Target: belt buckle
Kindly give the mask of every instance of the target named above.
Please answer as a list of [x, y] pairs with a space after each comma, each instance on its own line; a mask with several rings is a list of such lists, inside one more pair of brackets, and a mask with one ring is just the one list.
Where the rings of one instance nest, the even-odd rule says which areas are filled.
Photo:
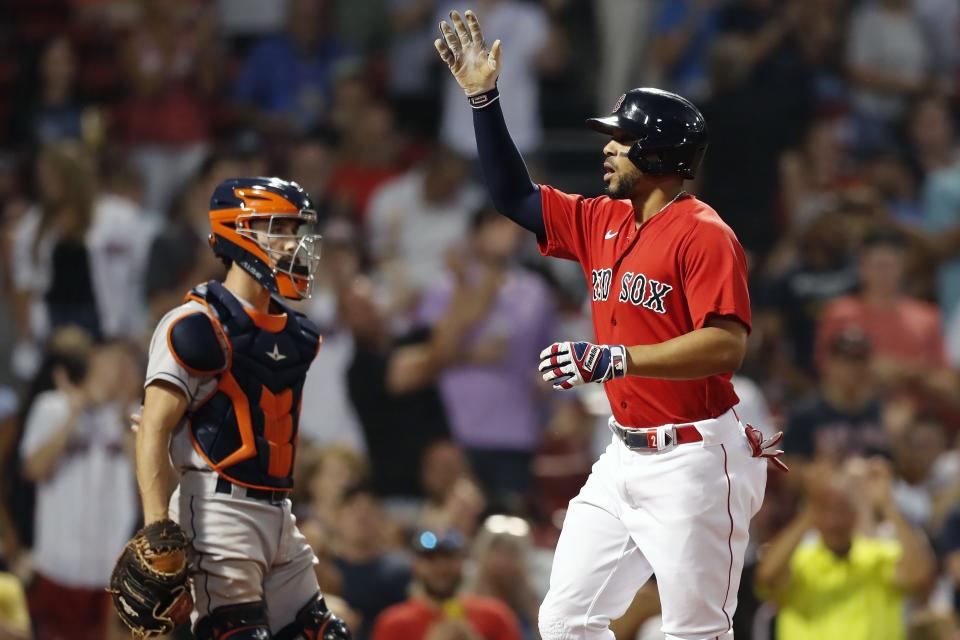
[[651, 452], [660, 452], [672, 448], [676, 441], [675, 426], [661, 426], [639, 430], [644, 437], [644, 446], [632, 447], [634, 450], [641, 449]]
[[672, 447], [676, 441], [676, 434], [675, 427], [671, 425], [669, 426], [659, 426], [650, 429], [647, 435], [650, 448], [656, 451], [662, 451]]
[[642, 453], [653, 453], [673, 447], [677, 442], [675, 425], [646, 428], [629, 429], [611, 421], [610, 427], [628, 449]]

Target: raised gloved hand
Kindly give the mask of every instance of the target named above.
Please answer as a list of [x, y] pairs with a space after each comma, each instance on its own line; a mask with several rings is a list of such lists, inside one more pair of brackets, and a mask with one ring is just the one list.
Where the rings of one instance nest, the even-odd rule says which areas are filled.
[[568, 342], [555, 342], [541, 352], [539, 370], [543, 376], [544, 381], [552, 383], [554, 389], [569, 389], [585, 383], [603, 383], [626, 375], [626, 348], [621, 345], [598, 345], [588, 342]]
[[783, 472], [789, 472], [789, 467], [779, 458], [784, 454], [784, 450], [773, 449], [779, 444], [783, 437], [783, 432], [778, 432], [769, 438], [764, 439], [762, 432], [751, 425], [744, 425], [747, 438], [751, 447], [752, 457], [758, 457], [765, 458]]
[[476, 14], [468, 10], [465, 14], [465, 22], [458, 12], [452, 11], [450, 15], [453, 28], [445, 21], [440, 23], [440, 29], [444, 38], [435, 40], [435, 47], [458, 83], [464, 90], [467, 96], [474, 96], [494, 89], [500, 70], [501, 43], [497, 39], [488, 51]]
[[131, 629], [133, 637], [138, 640], [167, 634], [189, 619], [193, 606], [188, 580], [187, 548], [189, 544], [185, 533], [179, 525], [171, 520], [163, 520], [146, 525], [127, 543], [112, 572], [109, 590], [119, 617]]

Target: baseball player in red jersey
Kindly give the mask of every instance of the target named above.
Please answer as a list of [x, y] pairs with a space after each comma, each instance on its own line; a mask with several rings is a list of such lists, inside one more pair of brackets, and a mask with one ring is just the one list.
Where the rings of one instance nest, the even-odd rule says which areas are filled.
[[562, 342], [549, 345], [541, 354], [540, 373], [559, 390], [587, 383], [603, 383], [610, 402], [612, 440], [577, 497], [571, 500], [557, 548], [548, 593], [540, 609], [539, 628], [543, 640], [613, 639], [608, 623], [625, 612], [638, 588], [655, 573], [662, 605], [662, 627], [667, 639], [695, 640], [733, 637], [732, 623], [750, 520], [763, 502], [767, 458], [782, 466], [773, 448], [780, 434], [764, 442], [759, 432], [737, 420], [731, 374], [741, 365], [751, 321], [745, 255], [734, 234], [713, 209], [684, 190], [683, 181], [693, 178], [707, 146], [707, 127], [697, 107], [678, 95], [655, 89], [633, 89], [620, 98], [610, 116], [588, 120], [588, 125], [610, 137], [603, 149], [607, 195], [590, 199], [532, 183], [504, 124], [496, 83], [501, 61], [500, 41], [487, 48], [476, 16], [468, 10], [464, 19], [454, 11], [434, 44], [473, 107], [479, 158], [497, 210], [536, 234], [542, 254], [578, 261], [591, 285], [593, 323], [597, 342]]

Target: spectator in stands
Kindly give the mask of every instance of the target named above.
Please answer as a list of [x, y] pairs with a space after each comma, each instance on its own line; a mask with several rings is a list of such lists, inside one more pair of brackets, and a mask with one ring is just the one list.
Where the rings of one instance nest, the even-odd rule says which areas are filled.
[[657, 12], [651, 24], [653, 36], [649, 48], [653, 61], [655, 85], [675, 91], [693, 100], [706, 98], [708, 87], [708, 76], [705, 62], [707, 58], [706, 52], [711, 42], [718, 32], [721, 3], [714, 0], [678, 0], [671, 2], [660, 2]]
[[[138, 337], [145, 327], [146, 313], [143, 285], [149, 239], [138, 207], [128, 199], [98, 191], [94, 157], [79, 142], [69, 142], [45, 149], [37, 161], [38, 200], [14, 225], [8, 268], [13, 280], [13, 306], [21, 346], [14, 352], [15, 368], [27, 377], [37, 364], [36, 349], [53, 328], [72, 324], [81, 326], [93, 335]], [[33, 363], [29, 366], [17, 367], [17, 357]], [[32, 350], [35, 356], [23, 355]]]
[[302, 443], [294, 467], [294, 487], [293, 504], [299, 527], [317, 556], [319, 561], [316, 572], [321, 589], [325, 594], [340, 594], [343, 588], [343, 575], [337, 567], [332, 553], [336, 542], [336, 521], [341, 508], [343, 496], [347, 489], [363, 484], [370, 477], [366, 459], [351, 449], [341, 446], [318, 447]]
[[19, 427], [17, 418], [19, 401], [17, 395], [12, 388], [0, 384], [0, 567], [4, 564], [8, 566], [18, 560], [22, 551], [12, 514], [9, 509], [11, 494], [15, 490], [17, 462], [16, 449], [19, 436]]
[[931, 77], [932, 60], [930, 44], [913, 12], [912, 3], [908, 0], [871, 0], [862, 4], [855, 12], [849, 24], [847, 62], [852, 90], [851, 98], [857, 119], [860, 147], [875, 148], [892, 143], [892, 126], [905, 110], [909, 99], [926, 88]]
[[920, 97], [913, 103], [907, 118], [906, 124], [909, 146], [909, 157], [914, 171], [921, 183], [940, 170], [948, 168], [959, 159], [955, 126], [949, 103], [945, 97], [937, 94], [927, 94]]
[[[434, 326], [417, 328], [397, 338], [391, 336], [388, 322], [376, 300], [374, 289], [369, 280], [360, 278], [344, 287], [339, 302], [340, 316], [353, 333], [355, 345], [354, 358], [347, 375], [350, 394], [363, 427], [371, 462], [374, 483], [383, 495], [418, 496], [420, 491], [416, 466], [410, 462], [418, 460], [429, 443], [449, 437], [448, 414], [435, 385], [439, 375], [449, 367], [482, 361], [488, 354], [473, 352], [464, 353], [461, 347], [465, 338], [486, 316], [500, 290], [500, 273], [489, 269], [480, 279], [468, 278], [462, 271], [447, 309], [435, 319]], [[396, 439], [395, 433], [404, 433], [403, 439]]]
[[902, 235], [892, 230], [878, 229], [865, 237], [860, 252], [860, 276], [861, 290], [857, 295], [842, 297], [832, 302], [824, 311], [819, 324], [816, 349], [818, 361], [822, 363], [828, 347], [843, 330], [851, 326], [859, 327], [871, 341], [874, 357], [872, 367], [880, 383], [888, 388], [916, 387], [935, 395], [951, 393], [950, 373], [946, 368], [946, 355], [939, 311], [935, 306], [904, 294], [907, 245]]
[[646, 85], [643, 65], [637, 62], [646, 60], [647, 44], [652, 32], [650, 25], [658, 4], [655, 0], [599, 0], [591, 4], [595, 13], [599, 50], [599, 75], [596, 108], [601, 113], [609, 109], [626, 87]]
[[[540, 278], [516, 266], [513, 260], [521, 239], [519, 226], [485, 206], [475, 213], [470, 225], [470, 246], [460, 258], [464, 263], [450, 262], [456, 273], [425, 292], [419, 314], [422, 323], [433, 324], [457, 303], [457, 289], [462, 282], [490, 283], [492, 290], [487, 304], [460, 344], [460, 356], [441, 374], [439, 385], [450, 419], [454, 439], [465, 448], [473, 470], [496, 508], [514, 512], [531, 482], [531, 460], [539, 443], [542, 417], [541, 388], [524, 363], [533, 360], [552, 335], [554, 313], [549, 291]], [[498, 398], [496, 403], [490, 404], [489, 398]]]
[[355, 339], [341, 312], [340, 296], [359, 275], [362, 257], [354, 221], [339, 215], [328, 216], [320, 228], [323, 236], [323, 258], [320, 269], [315, 277], [313, 296], [304, 310], [323, 334], [323, 359], [309, 369], [304, 385], [302, 411], [298, 431], [302, 439], [319, 446], [341, 445], [359, 452], [365, 450], [364, 434], [358, 414], [350, 396], [347, 373], [354, 360], [356, 351]]
[[151, 241], [146, 274], [146, 293], [148, 297], [152, 321], [156, 322], [171, 308], [178, 305], [189, 290], [198, 284], [222, 275], [223, 265], [206, 247], [210, 231], [209, 214], [209, 201], [211, 178], [215, 175], [226, 177], [244, 175], [239, 163], [223, 157], [212, 158], [208, 166], [190, 180], [172, 200], [168, 217]]
[[916, 527], [932, 533], [938, 530], [960, 495], [960, 455], [947, 449], [947, 434], [936, 416], [929, 414], [912, 415], [901, 427], [888, 424], [895, 477], [893, 493], [899, 509], [906, 520]]
[[393, 291], [396, 300], [393, 304], [403, 312], [405, 306], [415, 302], [422, 290], [443, 280], [448, 252], [462, 242], [470, 227], [470, 217], [483, 203], [483, 194], [478, 185], [469, 178], [469, 167], [460, 155], [441, 145], [436, 145], [417, 167], [379, 187], [372, 195], [368, 208], [367, 220], [369, 249], [380, 279]]
[[335, 77], [339, 67], [350, 60], [350, 51], [329, 32], [331, 4], [329, 0], [292, 0], [288, 6], [286, 33], [265, 38], [254, 46], [234, 84], [233, 95], [245, 122], [265, 135], [290, 135], [306, 133], [322, 122], [332, 103]]
[[793, 408], [787, 422], [785, 448], [789, 454], [804, 458], [823, 458], [839, 461], [849, 456], [889, 452], [889, 441], [883, 427], [880, 404], [875, 383], [871, 380], [871, 364], [872, 348], [868, 337], [856, 327], [850, 327], [833, 337], [822, 363], [819, 389], [813, 397]]
[[400, 126], [409, 128], [412, 132], [431, 136], [435, 134], [439, 112], [438, 87], [433, 73], [434, 63], [433, 51], [423, 46], [423, 42], [432, 42], [437, 26], [433, 19], [437, 12], [437, 0], [390, 0], [390, 21], [393, 33], [389, 46], [388, 62], [389, 66], [388, 85]]
[[451, 440], [440, 440], [426, 448], [421, 459], [420, 472], [420, 480], [423, 493], [426, 499], [426, 507], [440, 508], [444, 501], [446, 494], [455, 483], [461, 479], [471, 477], [471, 471], [465, 454], [462, 448]]
[[209, 117], [205, 101], [215, 96], [222, 76], [216, 53], [216, 14], [196, 4], [182, 0], [141, 0], [139, 20], [133, 27], [121, 53], [122, 66], [127, 87], [127, 96], [121, 110], [120, 131], [122, 139], [130, 148], [130, 159], [145, 178], [145, 208], [154, 216], [165, 216], [171, 199], [200, 167], [206, 155], [210, 129]]
[[960, 44], [957, 37], [957, 29], [960, 24], [960, 4], [952, 0], [917, 0], [913, 3], [913, 10], [928, 40], [932, 58], [931, 71], [934, 76], [934, 80], [940, 91], [947, 93], [955, 91], [957, 87], [957, 72], [960, 67]]
[[810, 124], [800, 148], [785, 152], [780, 159], [779, 166], [781, 197], [786, 218], [784, 227], [788, 232], [802, 227], [833, 207], [837, 190], [854, 182], [853, 166], [849, 137], [846, 133], [843, 121], [836, 117], [820, 117]]
[[[435, 366], [450, 357], [448, 331], [440, 324], [431, 331], [419, 331], [397, 338], [391, 337], [386, 320], [376, 302], [373, 286], [368, 279], [359, 278], [343, 286], [338, 301], [338, 315], [353, 337], [354, 350], [346, 372], [348, 392], [361, 424], [372, 471], [372, 481], [380, 495], [414, 497], [420, 496], [417, 462], [430, 443], [450, 437], [445, 409], [435, 385]], [[451, 325], [457, 336], [461, 330]]]
[[128, 347], [118, 342], [97, 347], [90, 353], [87, 368], [82, 377], [72, 376], [65, 367], [53, 370], [56, 389], [37, 395], [28, 413], [20, 448], [26, 475], [38, 485], [33, 558], [36, 576], [28, 596], [37, 640], [57, 640], [64, 638], [103, 640], [111, 604], [106, 589], [114, 562], [136, 526], [138, 508], [132, 461], [132, 441], [127, 418], [139, 393], [141, 375]]
[[866, 154], [861, 171], [867, 183], [873, 187], [878, 197], [880, 205], [889, 215], [892, 222], [900, 226], [905, 230], [919, 234], [924, 215], [919, 196], [917, 180], [909, 165], [901, 155], [891, 150], [884, 150]]
[[938, 539], [938, 551], [943, 559], [945, 573], [953, 588], [953, 612], [960, 611], [960, 502], [956, 501], [945, 523]]
[[480, 519], [486, 508], [486, 501], [482, 490], [472, 476], [466, 475], [456, 479], [452, 484], [444, 489], [438, 501], [430, 501], [425, 504], [418, 521], [420, 527], [438, 530], [455, 529], [468, 539], [472, 540], [480, 525]]
[[413, 570], [415, 580], [413, 584], [413, 597], [384, 611], [376, 621], [370, 640], [392, 640], [398, 638], [421, 640], [437, 635], [430, 634], [433, 624], [448, 619], [459, 620], [467, 623], [484, 640], [520, 640], [521, 634], [518, 621], [503, 602], [486, 596], [460, 594], [465, 556], [465, 540], [456, 530], [441, 531], [421, 530], [414, 534], [412, 545], [414, 553]]
[[335, 531], [333, 545], [333, 560], [342, 577], [341, 595], [362, 618], [362, 626], [354, 632], [354, 637], [360, 640], [368, 639], [374, 620], [385, 608], [405, 600], [410, 579], [410, 568], [403, 559], [385, 551], [384, 531], [385, 519], [378, 499], [369, 485], [359, 484], [348, 488], [344, 491], [335, 523]]
[[850, 243], [845, 230], [844, 220], [838, 212], [828, 212], [820, 215], [803, 228], [794, 242], [785, 243], [794, 257], [783, 271], [770, 277], [756, 303], [759, 309], [756, 325], [763, 328], [762, 338], [774, 346], [771, 356], [777, 374], [790, 390], [803, 393], [815, 383], [814, 349], [818, 319], [824, 308], [834, 299], [853, 292], [857, 284], [857, 271], [850, 252]]
[[960, 294], [960, 157], [955, 156], [951, 163], [928, 174], [923, 191], [924, 228], [930, 235], [930, 242], [935, 253], [940, 260], [938, 275], [937, 300], [947, 328], [950, 361], [956, 366], [960, 366]]
[[531, 581], [530, 553], [531, 547], [530, 528], [527, 522], [521, 518], [502, 515], [494, 515], [487, 518], [477, 536], [473, 549], [476, 566], [476, 573], [468, 589], [468, 593], [495, 598], [507, 604], [519, 621], [525, 638], [536, 637], [538, 611], [541, 597], [535, 590]]
[[[338, 210], [352, 213], [362, 224], [367, 219], [371, 196], [379, 187], [402, 173], [416, 158], [416, 149], [395, 129], [395, 120], [391, 106], [388, 102], [370, 95], [360, 96], [355, 107], [347, 112], [339, 102], [343, 93], [338, 89], [336, 108], [342, 110], [341, 121], [337, 125], [340, 136], [336, 161], [329, 183], [329, 193], [336, 201]], [[340, 86], [348, 87], [352, 81], [343, 81]]]
[[307, 448], [300, 457], [307, 458], [303, 463], [306, 467], [297, 484], [306, 494], [307, 499], [297, 505], [306, 517], [320, 522], [327, 531], [333, 527], [346, 490], [361, 484], [369, 479], [369, 470], [366, 460], [359, 454], [351, 449], [339, 445], [315, 449]]
[[13, 519], [8, 508], [12, 490], [10, 476], [16, 472], [15, 448], [18, 432], [15, 416], [17, 409], [17, 398], [11, 388], [0, 385], [0, 468], [4, 469], [0, 475], [0, 640], [28, 640], [32, 638], [29, 613], [22, 579], [25, 575], [24, 567], [29, 567], [29, 554], [23, 552]]
[[[857, 494], [849, 479], [819, 467], [810, 469], [807, 480], [807, 505], [764, 551], [755, 574], [758, 590], [778, 605], [777, 640], [808, 640], [814, 638], [842, 638], [846, 640], [901, 640], [905, 638], [904, 605], [907, 597], [929, 586], [935, 570], [935, 560], [922, 535], [911, 527], [900, 512], [893, 497], [891, 473], [883, 461], [873, 460], [870, 465], [863, 493]], [[864, 504], [880, 512], [893, 527], [895, 540], [875, 538], [857, 530], [857, 504]], [[813, 538], [806, 536], [812, 528], [820, 535]]]
[[[723, 127], [710, 129], [710, 153], [704, 157], [701, 172], [703, 177], [697, 188], [697, 194], [723, 214], [724, 219], [734, 230], [748, 252], [765, 252], [776, 242], [778, 219], [769, 212], [777, 206], [778, 186], [777, 164], [767, 160], [797, 142], [805, 128], [804, 103], [793, 94], [802, 89], [803, 83], [794, 82], [793, 92], [784, 90], [779, 84], [750, 82], [751, 76], [755, 73], [751, 50], [743, 37], [726, 35], [717, 38], [710, 44], [708, 62], [710, 98], [699, 103], [707, 122], [724, 122]], [[769, 105], [769, 109], [757, 110], [752, 106], [759, 103]]]
[[[504, 65], [498, 79], [498, 85], [505, 96], [511, 96], [502, 102], [505, 120], [520, 153], [527, 157], [540, 149], [543, 136], [539, 104], [539, 86], [537, 75], [542, 58], [550, 55], [546, 48], [549, 26], [546, 14], [538, 4], [511, 0], [478, 0], [473, 8], [487, 33], [495, 34], [492, 38], [500, 39], [505, 50], [510, 51], [510, 63]], [[440, 136], [444, 143], [465, 157], [475, 158], [477, 154], [470, 106], [463, 100], [463, 92], [452, 77], [446, 78]], [[451, 10], [464, 8], [459, 0], [444, 0], [440, 4], [441, 10], [434, 21], [445, 19]]]
[[300, 184], [310, 196], [314, 207], [318, 214], [321, 224], [325, 224], [327, 217], [345, 213], [336, 210], [331, 199], [330, 190], [332, 173], [335, 168], [335, 148], [330, 135], [314, 134], [301, 137], [291, 142], [286, 154], [286, 176]]
[[81, 140], [92, 143], [99, 142], [102, 126], [99, 109], [83, 101], [78, 94], [77, 83], [77, 62], [76, 53], [69, 39], [63, 36], [52, 39], [44, 48], [38, 62], [36, 76], [32, 87], [35, 92], [22, 105], [15, 121], [12, 133], [14, 140], [34, 148], [39, 148], [70, 140]]

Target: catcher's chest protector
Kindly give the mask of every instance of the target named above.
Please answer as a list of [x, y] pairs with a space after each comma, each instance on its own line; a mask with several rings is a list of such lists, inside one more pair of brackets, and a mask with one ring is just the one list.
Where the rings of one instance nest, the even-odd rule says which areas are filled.
[[226, 351], [226, 363], [215, 392], [203, 405], [189, 414], [189, 425], [195, 448], [220, 475], [236, 483], [264, 489], [290, 489], [303, 385], [307, 371], [319, 349], [320, 337], [316, 328], [306, 317], [282, 305], [287, 316], [268, 316], [247, 311], [239, 301], [217, 281], [211, 281], [203, 288], [196, 289], [187, 297], [206, 304], [216, 317], [222, 330], [216, 332]]

